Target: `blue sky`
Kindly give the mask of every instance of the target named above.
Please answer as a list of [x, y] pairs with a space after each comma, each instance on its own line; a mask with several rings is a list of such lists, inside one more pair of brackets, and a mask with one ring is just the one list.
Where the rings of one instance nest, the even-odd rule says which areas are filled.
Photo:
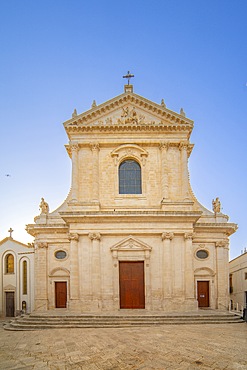
[[236, 257], [247, 244], [246, 190], [247, 186], [246, 138], [247, 128], [247, 29], [246, 25], [247, 1], [199, 0], [122, 1], [36, 0], [0, 0], [0, 134], [1, 138], [0, 155], [0, 191], [1, 197], [0, 220], [0, 239], [7, 237], [9, 226], [14, 229], [13, 237], [25, 243], [33, 240], [25, 231], [25, 225], [33, 222], [33, 218], [39, 213], [40, 198], [44, 196], [52, 211], [63, 202], [70, 188], [71, 164], [64, 147], [68, 141], [62, 123], [71, 117], [74, 107], [80, 113], [90, 108], [93, 98], [99, 104], [123, 92], [124, 81], [121, 77], [129, 70], [136, 75], [133, 80], [134, 92], [158, 103], [163, 97], [168, 108], [178, 113], [182, 106], [187, 116], [196, 122], [191, 139], [195, 146], [189, 161], [190, 178], [193, 190], [199, 201], [210, 210], [213, 197], [220, 197], [224, 213], [230, 215], [230, 221], [239, 224], [239, 229], [231, 238], [231, 258]]

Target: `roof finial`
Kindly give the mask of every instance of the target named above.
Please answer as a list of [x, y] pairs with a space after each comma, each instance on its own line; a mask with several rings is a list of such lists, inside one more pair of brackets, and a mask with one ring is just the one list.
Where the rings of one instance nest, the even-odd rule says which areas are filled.
[[163, 98], [161, 101], [161, 106], [165, 108], [166, 108], [166, 105]]
[[10, 238], [12, 238], [12, 234], [14, 230], [10, 227], [11, 228], [7, 231], [10, 233]]
[[93, 100], [91, 107], [91, 108], [95, 108], [97, 105], [95, 100]]

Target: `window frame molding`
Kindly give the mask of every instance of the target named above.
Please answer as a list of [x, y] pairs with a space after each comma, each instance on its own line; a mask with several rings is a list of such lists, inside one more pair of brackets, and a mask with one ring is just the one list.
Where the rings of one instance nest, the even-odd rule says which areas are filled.
[[[6, 251], [6, 252], [3, 257], [3, 270], [5, 275], [14, 275], [16, 272], [16, 259], [15, 254], [11, 251]], [[11, 255], [13, 258], [13, 271], [11, 272], [8, 271], [8, 266], [7, 268], [8, 261], [7, 263], [8, 257], [9, 256]]]
[[[125, 144], [120, 146], [111, 152], [111, 156], [114, 162], [115, 167], [114, 186], [115, 199], [118, 200], [129, 198], [132, 199], [146, 199], [146, 186], [147, 178], [146, 165], [146, 161], [148, 156], [148, 152], [139, 146], [135, 144]], [[142, 194], [119, 194], [119, 167], [125, 160], [132, 160], [138, 163], [140, 167], [141, 171], [141, 186]]]

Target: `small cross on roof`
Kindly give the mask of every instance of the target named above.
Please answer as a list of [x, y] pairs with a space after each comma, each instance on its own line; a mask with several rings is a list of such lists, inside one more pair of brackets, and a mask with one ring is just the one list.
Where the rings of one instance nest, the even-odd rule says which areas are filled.
[[12, 234], [14, 230], [11, 228], [7, 231], [10, 233], [10, 238], [12, 238]]

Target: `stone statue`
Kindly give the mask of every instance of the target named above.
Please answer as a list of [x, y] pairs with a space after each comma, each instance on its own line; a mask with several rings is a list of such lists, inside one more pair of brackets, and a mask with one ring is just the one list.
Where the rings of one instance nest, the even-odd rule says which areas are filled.
[[214, 213], [220, 213], [221, 209], [221, 205], [220, 201], [218, 197], [216, 197], [215, 201], [213, 198], [212, 203]]
[[39, 206], [41, 213], [42, 214], [48, 214], [49, 212], [49, 206], [47, 202], [46, 203], [43, 197], [41, 198], [41, 202]]

